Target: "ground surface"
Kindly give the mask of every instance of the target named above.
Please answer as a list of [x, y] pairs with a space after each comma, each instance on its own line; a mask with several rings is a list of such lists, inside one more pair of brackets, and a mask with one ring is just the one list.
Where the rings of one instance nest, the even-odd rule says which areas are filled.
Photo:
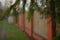
[[6, 20], [2, 20], [4, 21], [0, 21], [0, 40], [29, 40], [29, 39], [25, 34], [24, 32], [23, 32], [14, 25], [13, 24], [9, 24]]

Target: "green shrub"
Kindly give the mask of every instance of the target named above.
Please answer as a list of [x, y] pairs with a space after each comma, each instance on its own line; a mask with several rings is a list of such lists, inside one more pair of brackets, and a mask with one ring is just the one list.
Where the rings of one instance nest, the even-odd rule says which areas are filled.
[[55, 38], [54, 36], [54, 40], [60, 40], [60, 32]]

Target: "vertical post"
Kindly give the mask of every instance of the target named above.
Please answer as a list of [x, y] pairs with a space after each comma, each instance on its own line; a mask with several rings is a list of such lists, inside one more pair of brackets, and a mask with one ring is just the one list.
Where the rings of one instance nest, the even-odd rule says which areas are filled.
[[23, 31], [25, 31], [25, 14], [23, 14]]
[[55, 4], [54, 0], [50, 0], [50, 8], [49, 6], [50, 13], [49, 11], [50, 15], [49, 13], [47, 20], [47, 24], [48, 32], [47, 30], [48, 34], [48, 39], [46, 40], [53, 40], [53, 39], [56, 35], [56, 24], [55, 20], [56, 16], [55, 11]]
[[25, 30], [25, 14], [20, 14], [21, 18], [20, 21], [21, 19], [20, 23], [21, 21], [21, 27], [24, 32]]
[[52, 19], [51, 15], [48, 15], [47, 22], [47, 34], [48, 32], [47, 36], [48, 34], [48, 39], [46, 40], [53, 40], [53, 39], [56, 35], [56, 23], [53, 22]]
[[30, 35], [32, 39], [33, 35], [33, 15], [30, 20], [30, 25], [29, 23], [30, 28], [29, 37]]

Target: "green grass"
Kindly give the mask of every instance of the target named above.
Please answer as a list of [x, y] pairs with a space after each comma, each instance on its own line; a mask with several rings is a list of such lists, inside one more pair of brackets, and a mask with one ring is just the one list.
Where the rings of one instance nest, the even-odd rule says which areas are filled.
[[6, 21], [3, 22], [5, 23], [7, 30], [7, 40], [29, 40], [29, 39], [26, 34], [19, 29], [14, 25], [12, 24], [8, 24], [8, 22]]
[[16, 26], [8, 24], [7, 27], [8, 28], [7, 35], [7, 40], [29, 40], [28, 37], [23, 33], [25, 32], [23, 32], [16, 27]]
[[1, 33], [2, 25], [2, 21], [0, 21], [0, 36], [1, 38]]
[[0, 30], [2, 27], [2, 21], [0, 21]]

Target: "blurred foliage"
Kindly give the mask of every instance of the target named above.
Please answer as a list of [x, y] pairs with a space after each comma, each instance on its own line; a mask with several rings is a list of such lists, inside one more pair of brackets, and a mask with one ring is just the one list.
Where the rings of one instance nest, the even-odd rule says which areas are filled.
[[58, 23], [60, 23], [60, 1], [58, 0], [56, 0], [55, 5], [56, 3], [56, 10], [55, 8], [56, 14], [56, 18]]
[[55, 37], [54, 36], [53, 40], [60, 40], [60, 33]]
[[16, 0], [16, 2], [7, 9], [2, 15], [1, 17], [0, 15], [0, 20], [4, 19], [4, 18], [10, 14], [11, 9], [13, 9], [20, 1], [21, 0]]
[[34, 10], [34, 0], [31, 0], [28, 13], [28, 20], [29, 22], [32, 16], [33, 16]]
[[26, 0], [23, 0], [23, 15], [25, 12], [25, 8]]
[[[51, 17], [52, 17], [54, 22], [56, 22], [60, 23], [60, 1], [58, 0], [54, 0], [56, 1], [52, 0], [48, 1], [50, 0], [46, 0], [45, 4], [44, 1], [45, 0], [40, 1], [42, 2], [42, 4], [39, 8], [39, 6], [36, 2], [35, 5], [35, 10], [38, 10], [42, 16], [40, 17], [45, 18], [47, 18], [47, 15], [51, 15]], [[45, 6], [46, 4], [46, 8]]]
[[[55, 0], [56, 1], [50, 0], [52, 1], [45, 0], [46, 1], [48, 2], [43, 2], [45, 1], [43, 0], [41, 1], [42, 5], [38, 5], [37, 0], [31, 0], [28, 13], [28, 20], [30, 20], [33, 15], [34, 11], [34, 10], [38, 10], [43, 17], [43, 18], [47, 18], [46, 17], [49, 13], [53, 18], [55, 21], [60, 22], [60, 1], [58, 0], [57, 1]], [[9, 16], [11, 10], [19, 3], [20, 3], [20, 0], [16, 0], [16, 2], [7, 9], [4, 13], [0, 15], [0, 20], [4, 18], [6, 17], [4, 16]], [[22, 0], [23, 2], [23, 7], [19, 10], [21, 11], [24, 13], [25, 13], [25, 9], [26, 1], [28, 0]], [[50, 7], [44, 8], [45, 4], [47, 7], [49, 3]], [[15, 11], [14, 15], [16, 13]], [[21, 9], [22, 9], [23, 10], [21, 10]]]

